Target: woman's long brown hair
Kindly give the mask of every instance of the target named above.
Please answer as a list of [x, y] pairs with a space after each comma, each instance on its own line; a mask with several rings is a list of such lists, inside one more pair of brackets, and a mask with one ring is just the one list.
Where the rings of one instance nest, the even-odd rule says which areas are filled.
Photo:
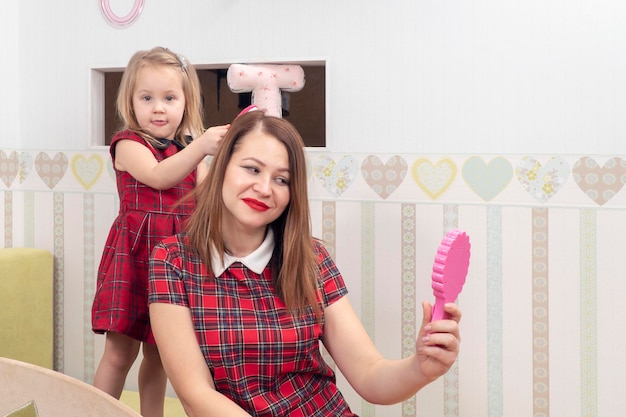
[[212, 275], [211, 251], [223, 256], [225, 252], [222, 225], [222, 218], [224, 208], [222, 190], [226, 168], [242, 137], [253, 131], [260, 131], [277, 139], [286, 146], [289, 162], [289, 183], [290, 201], [281, 216], [268, 226], [273, 230], [275, 238], [275, 248], [270, 265], [273, 281], [277, 292], [289, 310], [297, 310], [304, 307], [311, 306], [320, 320], [320, 309], [317, 297], [319, 271], [316, 256], [313, 249], [313, 241], [311, 229], [304, 145], [301, 136], [289, 122], [283, 119], [266, 115], [259, 110], [244, 114], [236, 119], [223, 139], [211, 163], [208, 176], [192, 195], [196, 202], [196, 208], [185, 227], [191, 245], [197, 252]]

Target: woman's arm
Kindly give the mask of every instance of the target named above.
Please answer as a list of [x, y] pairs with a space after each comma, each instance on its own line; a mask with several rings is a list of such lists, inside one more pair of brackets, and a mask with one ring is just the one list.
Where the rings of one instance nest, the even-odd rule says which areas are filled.
[[215, 390], [213, 380], [198, 343], [193, 326], [189, 308], [177, 305], [162, 303], [151, 303], [149, 309], [151, 324], [163, 365], [168, 377], [188, 416], [193, 417], [249, 417], [251, 416], [229, 399]]
[[385, 359], [379, 352], [369, 337], [346, 297], [342, 298], [326, 308], [324, 312], [326, 320], [323, 342], [336, 364], [351, 385], [364, 400], [376, 404], [392, 404], [400, 402], [412, 396], [423, 387], [445, 373], [455, 361], [458, 354], [460, 340], [458, 328], [461, 313], [455, 304], [447, 304], [444, 310], [452, 315], [452, 319], [430, 323], [431, 305], [423, 302], [423, 322], [416, 343], [416, 353], [409, 357], [397, 360]]

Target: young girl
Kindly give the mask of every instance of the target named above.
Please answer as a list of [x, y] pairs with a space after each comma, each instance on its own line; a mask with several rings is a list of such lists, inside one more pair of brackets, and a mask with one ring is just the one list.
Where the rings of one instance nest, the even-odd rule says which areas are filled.
[[306, 166], [302, 138], [288, 121], [255, 111], [238, 117], [221, 143], [211, 164], [208, 181], [197, 188], [197, 207], [182, 233], [165, 239], [155, 247], [150, 259], [149, 300], [153, 330], [166, 371], [189, 416], [322, 417], [355, 417], [337, 385], [334, 371], [324, 360], [320, 351], [320, 341], [352, 387], [367, 401], [377, 404], [390, 404], [403, 401], [446, 372], [458, 357], [460, 338], [458, 324], [462, 314], [454, 303], [444, 306], [451, 319], [431, 321], [431, 305], [422, 303], [423, 321], [412, 356], [401, 359], [386, 359], [378, 351], [350, 305], [342, 276], [323, 244], [311, 236]]
[[141, 414], [146, 417], [162, 417], [167, 380], [151, 330], [147, 302], [148, 272], [148, 257], [154, 245], [164, 238], [179, 232], [184, 222], [194, 209], [194, 204], [191, 200], [178, 204], [208, 173], [204, 158], [213, 154], [230, 125], [212, 127], [204, 132], [201, 117], [202, 108], [199, 81], [195, 70], [184, 57], [164, 48], [157, 47], [147, 51], [139, 51], [133, 55], [122, 77], [117, 99], [117, 111], [123, 121], [123, 129], [115, 134], [110, 145], [110, 152], [115, 170], [120, 203], [120, 209], [107, 238], [97, 276], [97, 285], [92, 310], [92, 328], [95, 333], [106, 333], [105, 349], [94, 378], [94, 386], [117, 398], [121, 395], [127, 374], [135, 360], [143, 342], [143, 358], [139, 372], [139, 389]]

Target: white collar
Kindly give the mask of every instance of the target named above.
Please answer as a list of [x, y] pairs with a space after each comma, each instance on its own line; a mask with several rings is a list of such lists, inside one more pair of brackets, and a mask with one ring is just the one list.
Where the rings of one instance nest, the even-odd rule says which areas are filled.
[[265, 238], [261, 245], [250, 254], [241, 258], [232, 256], [228, 254], [224, 254], [224, 264], [222, 264], [220, 257], [213, 253], [211, 261], [215, 277], [218, 277], [223, 274], [225, 270], [235, 262], [240, 262], [257, 274], [261, 274], [269, 262], [272, 256], [275, 244], [274, 235], [272, 229], [268, 228]]

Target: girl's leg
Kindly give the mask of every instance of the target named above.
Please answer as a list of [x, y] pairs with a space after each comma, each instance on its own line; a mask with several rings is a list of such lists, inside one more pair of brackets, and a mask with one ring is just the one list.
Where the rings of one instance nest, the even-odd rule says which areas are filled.
[[163, 417], [165, 395], [167, 380], [166, 374], [163, 368], [158, 350], [156, 346], [151, 344], [143, 343], [143, 359], [139, 371], [139, 384], [140, 405], [141, 415], [145, 417]]
[[104, 352], [95, 374], [94, 379], [94, 386], [116, 398], [119, 399], [121, 395], [127, 375], [138, 354], [140, 342], [127, 336], [113, 332], [107, 332], [106, 337]]

